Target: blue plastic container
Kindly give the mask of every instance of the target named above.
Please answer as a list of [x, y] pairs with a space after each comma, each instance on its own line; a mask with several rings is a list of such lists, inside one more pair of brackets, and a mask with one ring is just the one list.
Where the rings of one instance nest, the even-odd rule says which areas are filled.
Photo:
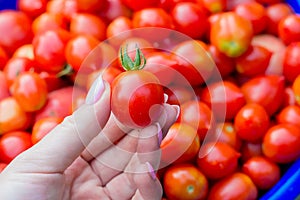
[[[300, 200], [300, 159], [298, 159], [285, 173], [279, 182], [270, 190], [263, 196], [262, 195], [261, 200], [296, 200], [294, 199]], [[0, 10], [7, 9], [16, 9], [16, 5], [15, 0], [0, 0]], [[289, 3], [296, 13], [300, 13], [300, 0], [286, 0], [287, 3]]]

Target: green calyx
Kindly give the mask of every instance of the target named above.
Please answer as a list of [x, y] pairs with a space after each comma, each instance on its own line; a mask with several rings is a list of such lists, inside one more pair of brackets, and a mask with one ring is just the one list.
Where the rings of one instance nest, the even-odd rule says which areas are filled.
[[120, 56], [122, 67], [127, 71], [139, 70], [143, 69], [146, 63], [146, 59], [139, 47], [136, 44], [136, 52], [135, 57], [133, 62], [131, 58], [130, 58], [127, 51], [127, 46], [128, 46], [127, 44], [124, 48], [124, 52], [123, 49], [123, 47], [120, 48]]

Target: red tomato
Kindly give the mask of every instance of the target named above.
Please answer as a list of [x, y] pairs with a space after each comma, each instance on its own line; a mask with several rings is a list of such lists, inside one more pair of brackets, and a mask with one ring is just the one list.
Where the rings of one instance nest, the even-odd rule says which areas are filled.
[[[31, 21], [28, 16], [24, 13], [19, 11], [8, 10], [0, 12], [0, 32], [3, 37], [0, 38], [0, 45], [4, 48], [7, 53], [11, 55], [17, 48], [25, 44], [30, 43], [32, 38], [31, 25]], [[13, 31], [13, 30], [17, 30], [18, 31]]]
[[277, 116], [277, 122], [280, 123], [288, 123], [296, 125], [300, 127], [300, 107], [296, 105], [289, 105], [281, 110], [279, 114]]
[[262, 143], [260, 142], [253, 143], [251, 142], [244, 141], [241, 148], [241, 157], [243, 162], [245, 162], [249, 159], [253, 157], [259, 156], [263, 156], [262, 147]]
[[224, 119], [229, 120], [233, 119], [242, 106], [244, 106], [246, 102], [243, 94], [241, 90], [241, 89], [231, 82], [227, 81], [221, 81], [219, 82], [213, 83], [203, 90], [200, 99], [206, 103], [210, 106], [214, 114], [214, 115], [218, 121], [223, 121]]
[[26, 130], [30, 124], [30, 120], [31, 120], [30, 116], [24, 111], [16, 100], [12, 97], [8, 97], [0, 101], [0, 135], [7, 132], [21, 130]]
[[234, 12], [226, 12], [220, 14], [216, 20], [215, 23], [211, 24], [210, 39], [211, 43], [216, 46], [219, 50], [225, 54], [230, 57], [237, 57], [243, 54], [248, 48], [251, 42], [253, 35], [253, 29], [250, 20], [244, 18], [240, 16]]
[[122, 5], [122, 0], [108, 0], [110, 1], [106, 1], [104, 10], [103, 8], [100, 13], [98, 13], [100, 17], [106, 21], [107, 23], [108, 24], [115, 19], [122, 16], [127, 17], [131, 17], [131, 15], [132, 13], [130, 9], [123, 4]]
[[299, 58], [300, 54], [300, 42], [292, 42], [294, 43], [290, 43], [285, 50], [283, 62], [283, 74], [287, 80], [288, 81], [293, 82], [295, 79], [300, 73], [300, 62], [298, 58]]
[[238, 136], [242, 139], [248, 141], [252, 142], [259, 141], [262, 139], [269, 127], [270, 122], [269, 117], [264, 107], [258, 104], [254, 103], [250, 103], [242, 107], [236, 115], [234, 121], [234, 126]]
[[49, 72], [57, 73], [61, 71], [64, 67], [66, 61], [64, 53], [66, 44], [70, 38], [69, 32], [68, 32], [64, 30], [60, 29], [58, 30], [49, 30], [38, 35], [36, 35], [33, 41], [33, 44], [35, 60], [38, 64], [38, 66], [41, 70]]
[[268, 76], [264, 76], [256, 77], [248, 81], [244, 84], [242, 85], [241, 89], [248, 103], [257, 103], [261, 105], [265, 108], [267, 112], [270, 116], [274, 114], [280, 107], [282, 103], [282, 98], [284, 91], [284, 80], [283, 76], [280, 76], [270, 75]]
[[0, 72], [0, 102], [2, 99], [6, 99], [5, 98], [10, 96], [9, 88], [7, 82], [5, 75], [1, 70]]
[[237, 172], [221, 180], [214, 185], [212, 187], [209, 193], [208, 200], [213, 200], [234, 199], [242, 199], [253, 200], [257, 199], [258, 195], [258, 192], [256, 187], [250, 178], [250, 177], [243, 173]]
[[293, 161], [300, 157], [300, 129], [298, 126], [291, 124], [279, 124], [270, 128], [265, 135], [262, 148], [265, 156], [278, 163], [288, 163]]
[[12, 89], [12, 95], [18, 102], [24, 111], [29, 112], [33, 112], [39, 110], [45, 105], [47, 98], [48, 91], [47, 90], [47, 85], [44, 79], [41, 78], [38, 73], [32, 72], [25, 72], [21, 74], [20, 74], [17, 79], [13, 82]]
[[234, 126], [233, 123], [229, 122], [226, 122], [222, 123], [218, 123], [216, 126], [216, 131], [217, 142], [220, 142], [225, 143], [229, 145], [233, 148], [238, 151], [241, 147], [242, 146], [242, 142], [240, 138], [238, 137]]
[[300, 40], [300, 16], [296, 14], [291, 14], [284, 18], [279, 22], [278, 29], [278, 34], [281, 39], [285, 44], [289, 44], [293, 42], [296, 42]]
[[193, 100], [195, 96], [195, 94], [192, 88], [188, 88], [180, 86], [170, 86], [167, 88], [165, 88], [165, 94], [169, 95], [168, 96], [167, 104], [168, 103], [172, 105], [181, 105], [190, 100]]
[[255, 45], [250, 45], [247, 51], [243, 54], [235, 59], [236, 65], [236, 69], [239, 74], [251, 77], [264, 74], [269, 65], [269, 64], [272, 54], [269, 50], [261, 46]]
[[6, 64], [8, 60], [9, 59], [7, 54], [4, 49], [0, 46], [0, 70], [4, 70], [3, 69]]
[[33, 20], [32, 25], [32, 30], [35, 35], [38, 34], [39, 34], [48, 30], [52, 30], [63, 29], [67, 30], [67, 26], [68, 26], [67, 22], [62, 14], [54, 13], [43, 13]]
[[169, 167], [166, 171], [164, 175], [164, 180], [163, 182], [164, 190], [168, 199], [177, 200], [181, 199], [190, 200], [202, 200], [206, 199], [208, 192], [208, 182], [206, 178], [201, 171], [194, 166], [190, 164], [179, 164], [181, 165], [176, 165]]
[[0, 163], [0, 173], [5, 169], [8, 164], [4, 163]]
[[170, 128], [166, 136], [162, 141], [162, 142], [160, 146], [162, 154], [161, 155], [161, 159], [162, 165], [168, 166], [171, 163], [180, 163], [193, 161], [194, 157], [195, 159], [200, 149], [200, 139], [195, 128], [183, 123], [174, 123]]
[[16, 50], [12, 56], [13, 57], [18, 57], [27, 58], [31, 60], [34, 60], [34, 56], [33, 47], [32, 43], [28, 44], [23, 45]]
[[35, 122], [32, 128], [31, 140], [33, 144], [36, 144], [38, 142], [46, 135], [55, 127], [60, 123], [61, 123], [63, 119], [58, 117], [48, 117], [39, 120]]
[[179, 120], [181, 123], [185, 123], [188, 124], [196, 129], [201, 141], [203, 141], [207, 134], [209, 134], [214, 131], [214, 127], [215, 123], [212, 111], [211, 110], [205, 103], [195, 100], [190, 100], [192, 101], [188, 101], [181, 105], [181, 110]]
[[212, 179], [219, 179], [229, 175], [233, 173], [237, 170], [238, 164], [238, 159], [240, 155], [237, 151], [227, 144], [225, 143], [218, 142], [216, 143], [208, 143], [204, 144], [200, 150], [197, 160], [197, 165], [199, 168], [207, 178]]
[[93, 12], [97, 13], [98, 12], [102, 9], [103, 9], [104, 5], [105, 5], [105, 1], [103, 0], [75, 0], [77, 5], [78, 11], [85, 12]]
[[78, 11], [77, 1], [63, 0], [56, 0], [54, 1], [48, 1], [47, 4], [46, 10], [49, 14], [50, 13], [62, 14], [67, 21], [70, 22], [71, 19]]
[[106, 39], [106, 25], [104, 21], [99, 17], [95, 15], [86, 13], [79, 13], [72, 17], [70, 24], [70, 32], [76, 35], [81, 34], [88, 34], [93, 36], [99, 40], [101, 41]]
[[208, 22], [207, 17], [203, 8], [197, 4], [196, 3], [188, 2], [180, 2], [182, 3], [177, 3], [171, 12], [171, 15], [174, 22], [175, 28], [178, 31], [191, 37], [195, 39], [198, 39], [204, 36], [204, 34], [208, 29]]
[[19, 10], [25, 13], [32, 18], [36, 18], [37, 17], [46, 11], [47, 0], [18, 0], [17, 2], [17, 6], [18, 10]]
[[18, 155], [32, 146], [30, 133], [21, 131], [14, 131], [4, 134], [0, 139], [0, 161], [5, 163], [9, 163]]
[[160, 1], [161, 0], [149, 0], [145, 1], [135, 0], [122, 0], [122, 3], [134, 11], [136, 11], [147, 8], [153, 7], [157, 7], [159, 5]]
[[253, 28], [253, 32], [255, 35], [260, 33], [264, 31], [267, 25], [267, 21], [268, 19], [266, 14], [266, 10], [264, 6], [263, 5], [256, 2], [247, 2], [249, 3], [240, 4], [235, 7], [234, 12], [243, 17], [246, 19], [250, 20]]
[[275, 163], [264, 157], [260, 156], [261, 157], [255, 157], [251, 158], [246, 162], [244, 163], [242, 167], [242, 171], [249, 176], [258, 189], [260, 189], [264, 190], [269, 189], [272, 187], [279, 181], [280, 177], [280, 170], [279, 166]]
[[225, 11], [226, 9], [227, 1], [229, 0], [197, 0], [197, 2], [201, 5], [208, 11], [210, 11], [208, 12], [212, 14], [216, 13], [219, 13]]

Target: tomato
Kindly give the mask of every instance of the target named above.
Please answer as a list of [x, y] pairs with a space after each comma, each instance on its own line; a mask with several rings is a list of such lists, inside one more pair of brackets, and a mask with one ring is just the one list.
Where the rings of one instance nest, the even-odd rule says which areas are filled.
[[215, 141], [225, 143], [229, 145], [233, 148], [238, 151], [241, 148], [242, 144], [242, 140], [238, 137], [234, 126], [233, 123], [229, 122], [225, 122], [223, 123], [221, 122], [216, 125], [216, 134], [217, 140]]
[[76, 2], [76, 6], [77, 4], [78, 11], [83, 12], [87, 12], [89, 13], [94, 12], [96, 13], [102, 10], [105, 4], [105, 1], [103, 0], [75, 0]]
[[157, 7], [159, 5], [160, 1], [161, 0], [150, 0], [146, 1], [134, 0], [121, 0], [124, 5], [125, 5], [134, 11], [136, 11], [147, 8], [153, 7]]
[[296, 105], [289, 105], [282, 109], [278, 115], [276, 117], [278, 123], [288, 123], [296, 125], [300, 127], [300, 107]]
[[172, 8], [171, 14], [175, 27], [176, 30], [193, 38], [198, 39], [203, 37], [205, 32], [208, 30], [208, 22], [207, 17], [203, 8], [197, 4], [196, 3], [188, 2], [180, 2], [182, 3], [177, 3], [173, 9]]
[[273, 161], [279, 163], [288, 163], [293, 161], [300, 157], [300, 128], [297, 126], [292, 124], [288, 124], [284, 123], [286, 124], [279, 124], [272, 127], [268, 130], [264, 137], [262, 147], [264, 155], [269, 158]]
[[35, 36], [33, 40], [33, 44], [35, 60], [38, 64], [39, 69], [44, 71], [56, 73], [60, 72], [64, 67], [66, 61], [64, 53], [66, 44], [70, 38], [69, 32], [68, 32], [64, 30], [60, 29], [58, 30], [49, 30]]
[[9, 88], [7, 82], [5, 75], [1, 70], [0, 72], [0, 101], [5, 98], [10, 96]]
[[109, 24], [115, 19], [122, 16], [127, 17], [131, 17], [132, 12], [131, 11], [130, 9], [123, 4], [122, 5], [122, 0], [109, 0], [111, 1], [107, 1], [104, 9], [99, 13], [97, 14], [108, 24]]
[[78, 6], [77, 1], [63, 0], [56, 0], [54, 1], [48, 1], [47, 4], [46, 8], [46, 12], [51, 13], [62, 14], [68, 23], [71, 19], [78, 11]]
[[13, 57], [18, 57], [27, 58], [31, 60], [34, 60], [34, 58], [33, 45], [31, 44], [27, 44], [23, 45], [16, 50], [12, 56]]
[[228, 81], [221, 81], [213, 83], [203, 90], [200, 99], [209, 105], [214, 115], [218, 121], [223, 121], [224, 119], [229, 120], [233, 119], [242, 106], [244, 106], [246, 102], [244, 95], [239, 87], [233, 83]]
[[70, 24], [70, 32], [76, 35], [81, 34], [88, 34], [93, 36], [99, 40], [101, 41], [106, 39], [106, 25], [104, 21], [99, 17], [95, 15], [86, 13], [79, 13], [72, 17]]
[[196, 129], [187, 124], [181, 123], [174, 123], [170, 128], [166, 136], [162, 141], [161, 145], [160, 146], [162, 154], [161, 155], [161, 165], [168, 165], [171, 163], [180, 163], [193, 161], [194, 157], [195, 159], [200, 149], [200, 139], [197, 133]]
[[[19, 11], [7, 10], [5, 11], [0, 12], [0, 29], [1, 35], [6, 36], [0, 38], [0, 44], [9, 55], [13, 54], [14, 51], [19, 47], [25, 44], [30, 43], [32, 38], [31, 25], [31, 21], [28, 16], [24, 13]], [[18, 30], [16, 31], [11, 31], [13, 30]]]
[[25, 112], [18, 103], [15, 98], [11, 97], [7, 97], [7, 98], [1, 100], [0, 103], [0, 135], [7, 132], [21, 130], [26, 130], [30, 124], [30, 119], [31, 121], [30, 115]]
[[37, 17], [46, 11], [47, 0], [18, 0], [17, 2], [17, 6], [18, 10], [22, 11], [23, 12], [27, 15], [31, 17], [31, 18], [35, 18]]
[[8, 60], [9, 59], [7, 54], [4, 49], [0, 46], [0, 70], [2, 70], [7, 62]]
[[0, 161], [5, 163], [9, 163], [18, 155], [32, 146], [30, 133], [22, 131], [14, 131], [4, 134], [0, 139]]
[[215, 180], [215, 179], [219, 179], [229, 175], [233, 173], [237, 170], [238, 164], [238, 159], [240, 155], [237, 151], [227, 144], [226, 143], [216, 142], [218, 143], [210, 142], [212, 143], [207, 143], [203, 145], [199, 153], [197, 160], [197, 165], [199, 168], [207, 178]]
[[212, 111], [211, 110], [206, 104], [200, 101], [194, 100], [190, 100], [192, 101], [188, 101], [183, 104], [181, 104], [181, 111], [179, 119], [180, 122], [188, 124], [196, 129], [201, 141], [203, 141], [207, 134], [209, 134], [214, 131], [214, 127], [215, 123]]
[[[66, 45], [65, 50], [65, 56], [66, 60], [76, 72], [78, 72], [83, 62], [89, 54], [100, 42], [94, 37], [90, 35], [78, 35], [71, 39], [70, 39]], [[92, 72], [92, 69], [82, 68], [82, 71]]]
[[269, 50], [264, 47], [256, 45], [250, 45], [247, 51], [243, 54], [235, 59], [237, 72], [243, 75], [251, 77], [258, 75], [263, 75], [268, 67], [272, 54]]
[[210, 40], [212, 44], [216, 46], [219, 50], [225, 54], [230, 57], [237, 57], [243, 54], [248, 48], [251, 42], [253, 35], [253, 29], [250, 20], [244, 18], [240, 16], [234, 12], [224, 12], [219, 15], [215, 23], [211, 24], [210, 36]]
[[243, 17], [251, 21], [252, 26], [253, 28], [253, 32], [255, 35], [260, 33], [264, 31], [267, 25], [268, 19], [266, 14], [266, 10], [264, 6], [263, 5], [256, 2], [247, 2], [249, 3], [240, 4], [235, 7], [234, 12]]
[[29, 112], [33, 112], [39, 110], [45, 105], [47, 98], [48, 91], [47, 90], [47, 86], [45, 80], [40, 77], [38, 73], [32, 72], [25, 72], [21, 74], [20, 74], [17, 79], [13, 82], [12, 89], [12, 95], [18, 102], [24, 111]]
[[190, 88], [179, 86], [170, 86], [166, 88], [165, 89], [165, 94], [169, 95], [168, 96], [167, 104], [168, 103], [172, 105], [181, 105], [188, 101], [193, 100], [195, 96], [195, 94], [192, 88]]
[[242, 107], [236, 115], [234, 121], [234, 126], [238, 136], [242, 139], [248, 141], [252, 142], [259, 141], [262, 139], [269, 127], [270, 122], [268, 114], [263, 106], [254, 103], [250, 103]]
[[300, 54], [300, 42], [292, 42], [294, 43], [290, 43], [285, 50], [283, 62], [283, 74], [287, 80], [287, 81], [292, 82], [294, 81], [296, 77], [300, 74], [300, 62], [298, 58], [299, 58]]
[[246, 162], [244, 163], [242, 167], [242, 171], [249, 176], [258, 189], [260, 189], [264, 190], [269, 189], [272, 187], [279, 181], [280, 177], [280, 170], [279, 166], [275, 163], [264, 157], [260, 156], [259, 157], [255, 157], [251, 158]]
[[257, 199], [258, 195], [258, 192], [256, 187], [250, 178], [250, 177], [243, 173], [237, 172], [221, 180], [214, 185], [212, 187], [209, 193], [208, 200], [212, 200], [233, 199], [242, 199], [253, 200]]
[[266, 14], [268, 18], [267, 27], [266, 29], [268, 33], [278, 36], [278, 26], [280, 21], [284, 18], [293, 13], [292, 9], [291, 8], [288, 4], [284, 3], [276, 3], [278, 4], [273, 4], [267, 7], [266, 8]]
[[224, 12], [226, 9], [227, 1], [229, 0], [198, 0], [196, 1], [205, 8], [208, 12], [212, 14], [217, 13]]
[[284, 77], [282, 76], [270, 75], [266, 76], [262, 76], [253, 78], [248, 81], [242, 85], [241, 89], [248, 103], [257, 103], [261, 105], [265, 108], [267, 112], [270, 116], [274, 114], [280, 107], [282, 103], [282, 98], [284, 91]]
[[259, 156], [263, 156], [262, 148], [262, 144], [261, 142], [257, 142], [253, 143], [252, 142], [244, 141], [243, 143], [240, 151], [242, 155], [241, 156], [243, 162], [245, 162], [249, 159], [253, 157]]
[[38, 142], [46, 135], [55, 127], [60, 123], [61, 123], [63, 119], [58, 117], [46, 117], [48, 118], [44, 118], [37, 121], [33, 124], [31, 138], [32, 144], [36, 144]]
[[52, 30], [63, 29], [67, 30], [68, 25], [67, 22], [62, 14], [54, 13], [43, 13], [33, 20], [32, 25], [32, 30], [35, 35], [46, 31], [48, 30]]
[[8, 164], [4, 163], [0, 163], [0, 173], [5, 169]]
[[291, 14], [286, 17], [282, 19], [279, 23], [278, 28], [278, 33], [279, 37], [285, 44], [289, 44], [293, 42], [296, 42], [300, 40], [300, 16], [296, 14]]

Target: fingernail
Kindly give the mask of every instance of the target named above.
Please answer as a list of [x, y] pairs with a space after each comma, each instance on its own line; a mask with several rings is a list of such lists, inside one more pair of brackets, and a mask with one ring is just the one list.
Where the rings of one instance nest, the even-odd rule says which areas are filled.
[[164, 93], [164, 102], [165, 104], [168, 100], [168, 95]]
[[97, 102], [101, 97], [104, 91], [105, 87], [104, 82], [102, 78], [102, 75], [99, 75], [95, 81], [93, 83], [90, 89], [89, 90], [87, 95], [85, 101], [86, 104], [91, 105]]
[[156, 180], [157, 178], [155, 171], [151, 164], [148, 162], [146, 162], [147, 168], [148, 166], [148, 171], [150, 175], [153, 180]]
[[156, 123], [158, 129], [157, 138], [158, 136], [158, 141], [159, 147], [162, 141], [163, 137], [163, 136], [161, 127], [159, 123]]
[[176, 117], [175, 120], [176, 118], [176, 122], [180, 114], [180, 107], [177, 105], [171, 105], [175, 108], [176, 112]]

